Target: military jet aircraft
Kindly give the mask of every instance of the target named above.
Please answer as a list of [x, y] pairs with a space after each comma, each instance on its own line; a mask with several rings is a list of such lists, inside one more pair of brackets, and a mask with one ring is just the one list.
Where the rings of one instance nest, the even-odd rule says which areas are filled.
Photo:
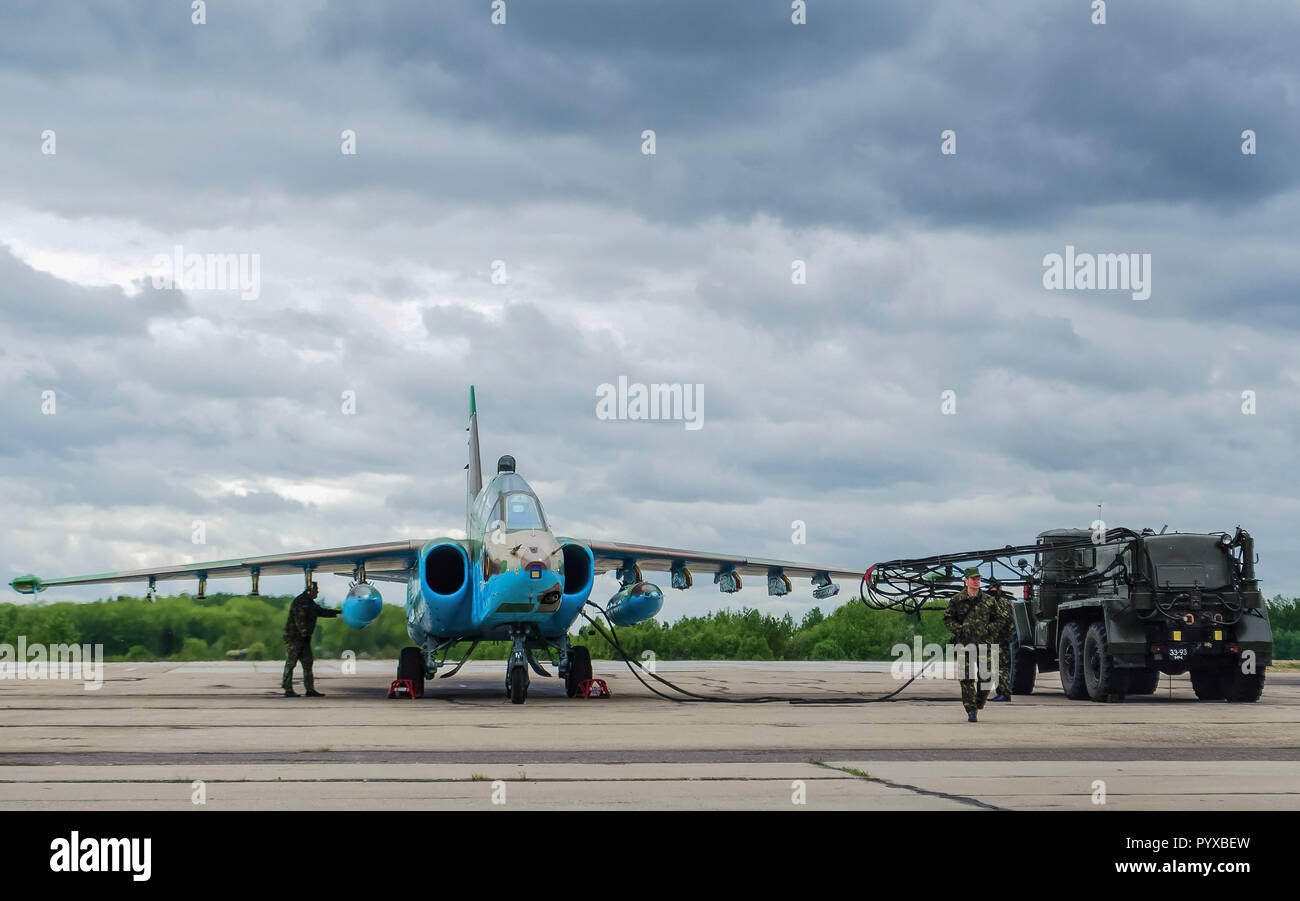
[[476, 403], [471, 386], [466, 538], [411, 540], [55, 579], [22, 576], [9, 583], [19, 593], [32, 594], [53, 586], [146, 581], [151, 598], [158, 581], [197, 579], [199, 598], [204, 597], [209, 578], [245, 577], [251, 580], [251, 596], [257, 596], [260, 576], [303, 573], [308, 585], [319, 572], [352, 576], [353, 582], [342, 606], [342, 618], [353, 628], [363, 628], [379, 616], [383, 601], [374, 581], [405, 583], [407, 630], [414, 645], [401, 651], [397, 673], [423, 695], [425, 680], [439, 675], [453, 646], [470, 641], [470, 649], [442, 678], [455, 674], [481, 641], [511, 641], [513, 646], [507, 663], [506, 694], [514, 704], [525, 703], [531, 671], [550, 678], [533, 653], [544, 650], [572, 698], [593, 674], [588, 649], [571, 644], [568, 633], [592, 591], [596, 575], [613, 570], [621, 585], [604, 609], [614, 625], [629, 625], [657, 615], [664, 601], [660, 587], [642, 579], [642, 569], [669, 573], [671, 587], [684, 590], [694, 583], [693, 569], [711, 572], [722, 593], [739, 591], [743, 576], [765, 577], [769, 595], [780, 596], [791, 592], [791, 578], [808, 578], [818, 599], [838, 594], [833, 578], [860, 578], [860, 571], [618, 542], [556, 537], [535, 492], [516, 471], [516, 460], [510, 455], [499, 458], [496, 474], [484, 486], [480, 459]]

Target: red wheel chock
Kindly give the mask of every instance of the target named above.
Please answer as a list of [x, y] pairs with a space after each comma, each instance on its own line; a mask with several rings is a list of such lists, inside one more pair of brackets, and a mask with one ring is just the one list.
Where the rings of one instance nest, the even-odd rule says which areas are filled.
[[420, 696], [416, 692], [414, 681], [409, 679], [397, 679], [393, 681], [387, 696], [389, 699], [402, 698], [413, 699]]
[[604, 680], [603, 679], [594, 679], [585, 680], [579, 684], [578, 691], [582, 698], [608, 698], [612, 696]]

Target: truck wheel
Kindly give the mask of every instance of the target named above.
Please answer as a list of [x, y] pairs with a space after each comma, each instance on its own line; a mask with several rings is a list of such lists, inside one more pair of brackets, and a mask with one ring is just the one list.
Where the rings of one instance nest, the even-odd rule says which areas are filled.
[[397, 679], [408, 679], [413, 682], [416, 696], [423, 697], [425, 685], [425, 672], [424, 655], [422, 649], [417, 647], [406, 647], [400, 652], [397, 673]]
[[1067, 698], [1074, 700], [1084, 700], [1088, 695], [1084, 671], [1084, 630], [1079, 622], [1073, 620], [1062, 627], [1058, 648], [1059, 670], [1062, 687]]
[[1088, 628], [1084, 642], [1084, 673], [1086, 686], [1089, 697], [1096, 702], [1105, 702], [1114, 697], [1122, 697], [1124, 687], [1113, 657], [1109, 653], [1108, 639], [1105, 621], [1094, 621]]
[[1032, 694], [1036, 672], [1036, 667], [1033, 650], [1013, 646], [1011, 654], [1010, 669], [1011, 686], [1013, 695], [1027, 695]]
[[1191, 669], [1190, 674], [1194, 691], [1198, 699], [1204, 701], [1223, 700], [1225, 697], [1220, 670], [1215, 669]]
[[1261, 698], [1265, 676], [1265, 672], [1262, 668], [1258, 673], [1248, 674], [1241, 672], [1239, 665], [1234, 663], [1227, 667], [1221, 677], [1221, 683], [1226, 701], [1241, 703], [1252, 703], [1257, 701]]
[[566, 679], [566, 694], [570, 697], [576, 696], [579, 687], [583, 682], [591, 679], [593, 672], [590, 658], [589, 649], [583, 646], [571, 646], [569, 653], [569, 667]]
[[1127, 671], [1127, 693], [1134, 695], [1151, 695], [1157, 690], [1162, 673], [1158, 670], [1135, 669]]

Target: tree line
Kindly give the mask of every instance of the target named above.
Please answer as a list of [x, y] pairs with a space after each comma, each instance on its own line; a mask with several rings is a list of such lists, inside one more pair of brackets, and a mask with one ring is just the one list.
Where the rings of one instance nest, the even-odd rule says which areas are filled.
[[[106, 660], [149, 661], [153, 660], [272, 659], [284, 656], [282, 633], [291, 597], [214, 594], [202, 599], [183, 594], [158, 598], [156, 602], [125, 596], [88, 603], [0, 604], [0, 641], [14, 645], [21, 634], [29, 644], [103, 644]], [[940, 609], [915, 615], [870, 610], [860, 603], [847, 602], [826, 616], [816, 606], [797, 621], [788, 613], [780, 618], [748, 608], [682, 617], [670, 624], [653, 620], [616, 630], [622, 648], [637, 660], [648, 650], [659, 660], [889, 660], [895, 644], [911, 645], [918, 634], [924, 643], [945, 643], [948, 638]], [[394, 659], [409, 642], [403, 607], [385, 604], [380, 616], [364, 630], [353, 630], [339, 619], [320, 619], [312, 648], [317, 657], [338, 658], [347, 650], [362, 659]], [[1274, 659], [1300, 660], [1300, 600], [1276, 597], [1268, 602], [1274, 635]], [[609, 642], [581, 620], [583, 627], [573, 641], [587, 646], [595, 658], [609, 659], [617, 656]], [[507, 642], [482, 643], [473, 656], [478, 659], [506, 659], [510, 648]]]

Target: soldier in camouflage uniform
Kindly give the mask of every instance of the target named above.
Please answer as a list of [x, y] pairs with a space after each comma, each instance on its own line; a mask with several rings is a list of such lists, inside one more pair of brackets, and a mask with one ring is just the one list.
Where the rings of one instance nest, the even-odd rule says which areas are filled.
[[989, 592], [997, 601], [999, 612], [998, 620], [1000, 631], [998, 638], [999, 645], [997, 693], [991, 700], [997, 702], [1010, 702], [1012, 693], [1010, 671], [1012, 649], [1011, 643], [1015, 633], [1015, 625], [1010, 598], [997, 581], [990, 578]]
[[[980, 575], [977, 567], [969, 567], [964, 572], [966, 589], [949, 600], [943, 621], [956, 645], [983, 645], [987, 647], [996, 643], [1003, 629], [1002, 614], [997, 598], [980, 590]], [[962, 700], [969, 722], [977, 722], [977, 711], [984, 708], [989, 692], [987, 688], [977, 688], [979, 673], [975, 661], [970, 655], [960, 654], [958, 663]]]
[[322, 607], [315, 603], [319, 587], [313, 582], [291, 602], [284, 632], [286, 648], [286, 660], [282, 682], [285, 697], [298, 697], [292, 686], [293, 672], [296, 664], [301, 661], [306, 697], [325, 697], [314, 689], [314, 680], [312, 670], [313, 661], [311, 642], [317, 616], [331, 617], [338, 616], [341, 611]]

